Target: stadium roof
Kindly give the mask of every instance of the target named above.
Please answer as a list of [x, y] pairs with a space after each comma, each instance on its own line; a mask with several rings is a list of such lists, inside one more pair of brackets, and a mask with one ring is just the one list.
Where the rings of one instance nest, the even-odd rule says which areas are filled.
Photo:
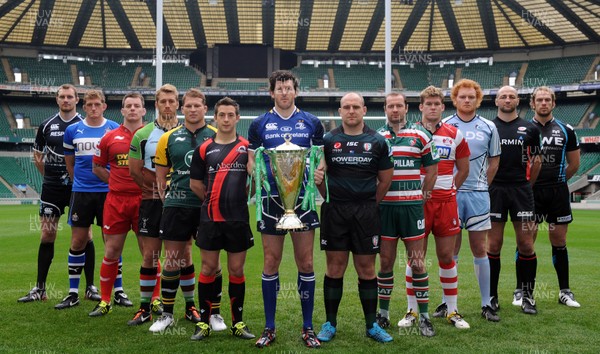
[[[262, 44], [299, 52], [382, 52], [384, 48], [384, 0], [164, 0], [164, 46], [184, 50], [190, 50], [222, 43], [239, 44]], [[600, 43], [600, 0], [392, 0], [392, 40], [394, 52], [403, 50], [429, 52], [491, 51], [520, 48], [564, 47], [573, 44]], [[0, 0], [0, 45], [8, 46], [19, 45], [50, 48], [151, 50], [155, 45], [156, 0]]]

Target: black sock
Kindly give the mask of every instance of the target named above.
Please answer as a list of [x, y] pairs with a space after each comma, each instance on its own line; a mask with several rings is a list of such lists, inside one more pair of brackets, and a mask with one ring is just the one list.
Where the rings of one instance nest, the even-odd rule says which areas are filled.
[[222, 293], [222, 286], [223, 280], [222, 275], [222, 271], [220, 268], [215, 275], [215, 281], [213, 285], [214, 286], [216, 291], [213, 293], [214, 297], [212, 300], [212, 303], [211, 314], [220, 314], [220, 310]]
[[161, 278], [161, 295], [163, 303], [164, 308], [163, 312], [167, 313], [172, 315], [177, 291], [179, 287], [180, 281], [180, 270], [176, 270], [168, 271], [163, 268]]
[[324, 292], [324, 297], [326, 316], [326, 320], [331, 323], [332, 326], [337, 327], [337, 316], [339, 305], [341, 301], [343, 293], [343, 278], [331, 278], [326, 275], [325, 274], [323, 286]]
[[563, 247], [556, 247], [552, 246], [552, 258], [553, 264], [557, 274], [560, 290], [569, 289], [569, 264], [568, 253], [566, 245]]
[[232, 324], [234, 325], [239, 322], [243, 320], [243, 308], [245, 296], [245, 277], [235, 277], [229, 276], [229, 283], [228, 290], [231, 306]]
[[198, 302], [201, 322], [208, 323], [211, 315], [211, 309], [214, 287], [214, 277], [203, 276], [202, 273], [198, 279], [197, 289], [198, 291]]
[[49, 243], [40, 243], [38, 254], [37, 282], [36, 287], [40, 289], [45, 289], [46, 281], [49, 269], [53, 259], [54, 253], [54, 243], [53, 242]]
[[526, 256], [520, 253], [519, 254], [519, 268], [520, 276], [522, 280], [521, 287], [523, 291], [523, 296], [528, 298], [533, 299], [533, 294], [535, 286], [536, 273], [537, 269], [537, 257], [535, 253]]
[[95, 248], [93, 240], [90, 240], [86, 245], [85, 251], [86, 257], [84, 268], [84, 272], [86, 279], [86, 287], [94, 284], [95, 260]]
[[368, 280], [359, 278], [359, 282], [358, 286], [359, 292], [359, 296], [363, 310], [364, 315], [366, 323], [366, 328], [371, 329], [376, 318], [377, 306], [378, 295], [377, 290], [377, 278], [370, 279]]
[[519, 268], [519, 257], [518, 248], [516, 248], [515, 253], [515, 265], [516, 281], [516, 285], [515, 289], [520, 289], [521, 285], [521, 278], [518, 270]]
[[498, 298], [498, 289], [499, 277], [501, 266], [500, 254], [493, 254], [488, 252], [487, 254], [490, 266], [490, 296]]

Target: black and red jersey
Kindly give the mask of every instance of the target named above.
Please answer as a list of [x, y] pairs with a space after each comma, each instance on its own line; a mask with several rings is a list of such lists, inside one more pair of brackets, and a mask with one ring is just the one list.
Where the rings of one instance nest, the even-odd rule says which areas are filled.
[[249, 143], [245, 138], [238, 136], [234, 142], [227, 144], [215, 143], [214, 138], [210, 138], [194, 151], [190, 168], [190, 178], [203, 181], [206, 188], [206, 195], [202, 204], [201, 221], [212, 221], [216, 222], [231, 221], [249, 221], [249, 216], [247, 202], [246, 182], [247, 178], [248, 148]]

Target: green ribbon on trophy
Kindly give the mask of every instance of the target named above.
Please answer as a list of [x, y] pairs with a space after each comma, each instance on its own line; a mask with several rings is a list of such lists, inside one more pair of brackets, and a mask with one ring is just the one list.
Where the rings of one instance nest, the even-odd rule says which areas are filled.
[[280, 198], [285, 211], [283, 215], [276, 224], [276, 230], [302, 230], [305, 226], [296, 215], [294, 210], [302, 185], [306, 168], [306, 157], [309, 152], [309, 169], [303, 202], [301, 208], [305, 210], [311, 210], [316, 211], [316, 202], [317, 188], [314, 181], [314, 172], [320, 162], [323, 153], [321, 148], [313, 146], [310, 150], [291, 143], [291, 134], [284, 135], [285, 143], [271, 149], [260, 148], [255, 151], [254, 177], [250, 176], [250, 187], [253, 179], [254, 183], [256, 203], [256, 221], [262, 221], [262, 213], [261, 191], [264, 187], [268, 198], [272, 195], [269, 183], [265, 158], [265, 153], [269, 156], [271, 171], [276, 183]]

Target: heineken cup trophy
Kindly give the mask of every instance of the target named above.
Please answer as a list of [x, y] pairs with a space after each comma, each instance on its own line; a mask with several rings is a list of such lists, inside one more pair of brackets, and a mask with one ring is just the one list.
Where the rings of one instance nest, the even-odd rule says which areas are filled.
[[284, 136], [285, 142], [275, 148], [264, 150], [269, 157], [272, 174], [274, 176], [279, 195], [284, 208], [284, 214], [276, 224], [276, 230], [299, 230], [304, 228], [305, 226], [294, 211], [304, 178], [306, 167], [306, 162], [307, 154], [310, 150], [299, 146], [290, 142], [291, 138], [290, 133]]

